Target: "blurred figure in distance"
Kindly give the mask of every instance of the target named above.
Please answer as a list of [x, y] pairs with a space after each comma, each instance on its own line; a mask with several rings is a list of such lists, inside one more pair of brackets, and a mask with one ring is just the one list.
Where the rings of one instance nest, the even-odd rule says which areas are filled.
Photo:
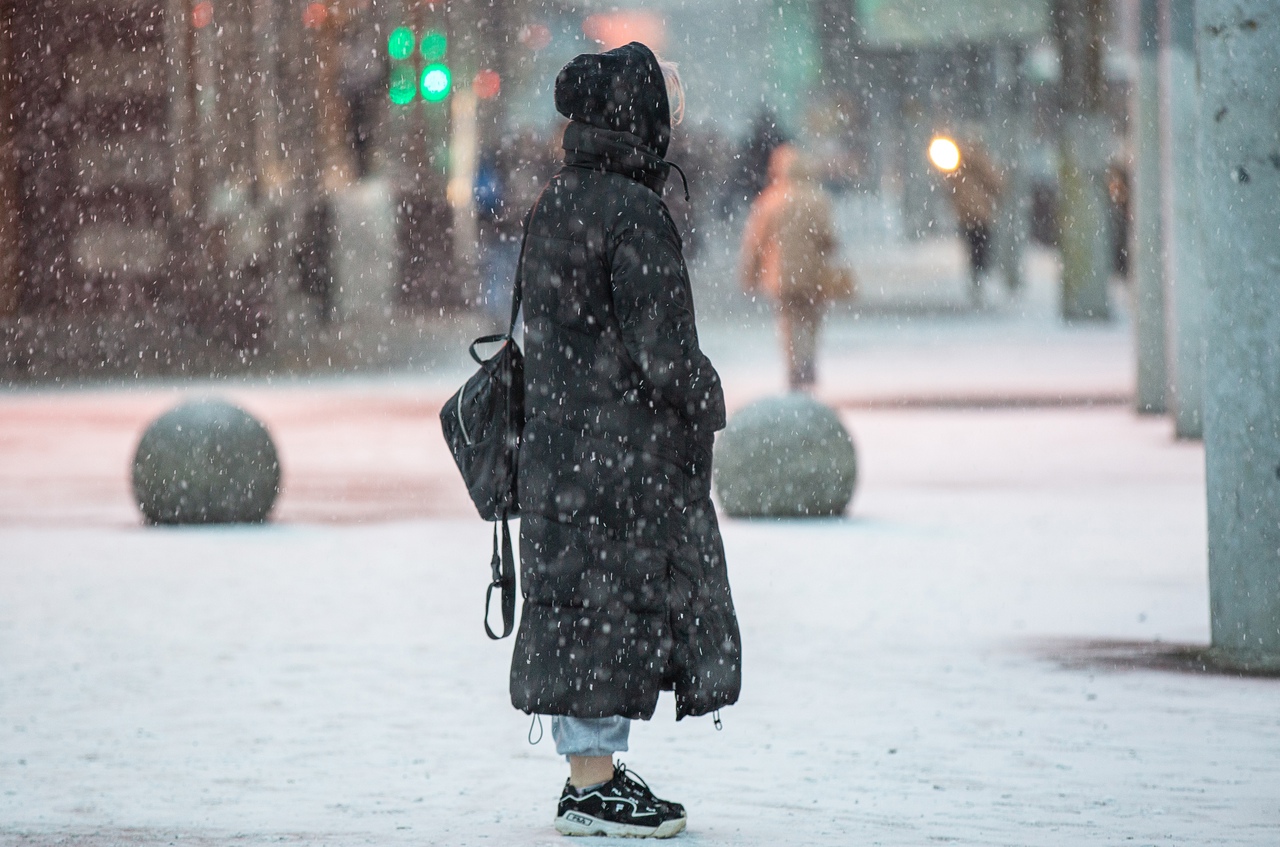
[[815, 176], [813, 166], [793, 145], [785, 144], [774, 150], [769, 162], [769, 184], [753, 204], [742, 239], [738, 275], [746, 293], [763, 295], [775, 304], [787, 366], [789, 388], [794, 391], [811, 391], [816, 381], [816, 360], [819, 328], [829, 301], [853, 295], [852, 272], [835, 264], [838, 249], [830, 203]]
[[954, 140], [939, 135], [930, 145], [930, 159], [940, 172], [949, 189], [954, 212], [968, 251], [971, 298], [977, 303], [981, 298], [981, 286], [991, 268], [992, 248], [995, 221], [1000, 205], [1005, 183], [1003, 174], [989, 156], [984, 146], [973, 135]]

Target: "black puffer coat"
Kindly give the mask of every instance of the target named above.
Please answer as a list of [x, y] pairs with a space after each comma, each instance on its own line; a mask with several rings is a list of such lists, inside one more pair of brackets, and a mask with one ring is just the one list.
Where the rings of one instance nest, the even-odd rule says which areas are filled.
[[524, 264], [526, 420], [519, 465], [520, 539], [524, 603], [511, 672], [511, 701], [525, 712], [586, 717], [651, 718], [660, 689], [675, 689], [677, 718], [709, 712], [736, 701], [740, 686], [740, 642], [717, 521], [709, 498], [712, 435], [725, 424], [720, 378], [699, 347], [681, 241], [659, 193], [667, 177], [668, 103], [660, 70], [650, 50], [635, 43], [604, 54], [580, 56], [562, 70], [556, 89], [557, 108], [573, 121], [565, 131], [565, 167], [550, 180], [530, 220]]

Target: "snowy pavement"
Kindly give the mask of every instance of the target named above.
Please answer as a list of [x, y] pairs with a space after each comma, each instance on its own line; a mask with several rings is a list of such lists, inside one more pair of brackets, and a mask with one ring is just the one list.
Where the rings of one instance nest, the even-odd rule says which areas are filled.
[[[627, 761], [660, 792], [691, 807], [688, 845], [884, 845], [1276, 844], [1280, 820], [1280, 681], [1201, 673], [1189, 646], [1207, 641], [1202, 453], [1199, 446], [1171, 441], [1166, 421], [1136, 419], [1124, 408], [987, 410], [853, 409], [844, 414], [862, 453], [861, 484], [849, 519], [815, 522], [724, 522], [744, 640], [745, 674], [741, 704], [725, 710], [722, 733], [707, 718], [674, 723], [668, 698], [654, 721], [637, 727]], [[487, 526], [466, 516], [320, 524], [302, 510], [274, 525], [247, 529], [144, 529], [134, 521], [5, 522], [0, 536], [0, 844], [561, 844], [549, 824], [564, 770], [547, 741], [528, 745], [529, 720], [510, 709], [504, 689], [511, 642], [488, 642], [478, 621], [487, 567]], [[397, 444], [395, 417], [376, 413], [346, 423], [381, 444]], [[299, 418], [326, 390], [271, 394]], [[165, 404], [146, 392], [120, 405]], [[334, 460], [350, 473], [368, 456]]]
[[[946, 314], [836, 310], [823, 341], [820, 396], [839, 407], [859, 446], [860, 488], [845, 520], [723, 523], [745, 649], [743, 696], [716, 733], [708, 718], [675, 723], [669, 697], [654, 721], [637, 726], [626, 761], [660, 793], [690, 806], [689, 845], [1259, 845], [1280, 845], [1280, 680], [1211, 673], [1197, 659], [1208, 637], [1203, 454], [1199, 444], [1174, 442], [1169, 421], [1133, 416], [1130, 341], [1125, 323], [1064, 327], [1054, 319], [1051, 276], [1042, 265], [1022, 297]], [[0, 845], [561, 845], [550, 823], [565, 767], [505, 697], [511, 642], [490, 643], [479, 624], [489, 545], [488, 527], [474, 517], [438, 433], [435, 411], [468, 368], [460, 350], [457, 364], [393, 376], [10, 391], [0, 395]], [[268, 424], [281, 450], [285, 484], [272, 525], [254, 528], [144, 529], [128, 496], [128, 463], [144, 424], [183, 397], [213, 393], [238, 401]], [[723, 372], [732, 409], [781, 387], [782, 374], [768, 313], [728, 295], [704, 322], [704, 343]]]

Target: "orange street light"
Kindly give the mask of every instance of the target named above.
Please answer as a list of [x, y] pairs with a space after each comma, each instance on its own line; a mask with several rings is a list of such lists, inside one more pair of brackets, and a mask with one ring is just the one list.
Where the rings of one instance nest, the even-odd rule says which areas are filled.
[[959, 167], [961, 159], [960, 150], [953, 140], [944, 136], [936, 136], [931, 141], [928, 148], [928, 157], [932, 164], [940, 170], [947, 173], [953, 172]]

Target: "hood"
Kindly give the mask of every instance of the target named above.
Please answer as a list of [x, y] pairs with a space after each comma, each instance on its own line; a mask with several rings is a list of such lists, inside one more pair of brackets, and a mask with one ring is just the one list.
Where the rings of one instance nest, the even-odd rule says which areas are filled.
[[599, 54], [582, 54], [573, 59], [560, 71], [555, 83], [555, 104], [558, 112], [571, 120], [607, 131], [627, 133], [637, 138], [648, 151], [659, 157], [665, 157], [670, 139], [670, 113], [663, 74], [655, 56], [649, 48], [638, 42], [631, 43]]

